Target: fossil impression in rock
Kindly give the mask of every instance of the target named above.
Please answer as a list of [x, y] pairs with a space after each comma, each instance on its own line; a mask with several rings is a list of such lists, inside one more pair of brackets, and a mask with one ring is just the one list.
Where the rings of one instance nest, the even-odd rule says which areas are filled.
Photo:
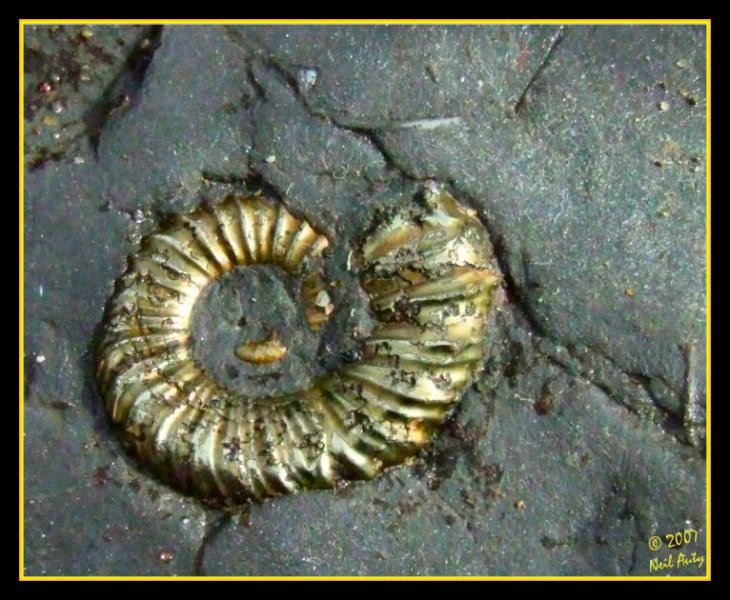
[[[231, 196], [214, 206], [176, 217], [171, 224], [144, 238], [109, 303], [97, 356], [97, 379], [106, 409], [125, 446], [145, 466], [170, 485], [212, 503], [230, 504], [309, 489], [334, 487], [339, 480], [372, 478], [388, 467], [402, 462], [427, 444], [483, 363], [486, 318], [498, 283], [486, 230], [475, 214], [438, 187], [432, 186], [374, 226], [354, 255], [375, 322], [355, 362], [345, 364], [296, 393], [262, 398], [243, 397], [220, 384], [194, 359], [191, 348], [191, 317], [196, 300], [207, 286], [232, 268], [258, 264], [275, 265], [294, 275], [326, 249], [330, 243], [305, 220], [292, 215], [282, 203], [259, 196]], [[277, 346], [240, 349], [261, 362], [277, 359]], [[322, 316], [309, 323], [320, 327]]]

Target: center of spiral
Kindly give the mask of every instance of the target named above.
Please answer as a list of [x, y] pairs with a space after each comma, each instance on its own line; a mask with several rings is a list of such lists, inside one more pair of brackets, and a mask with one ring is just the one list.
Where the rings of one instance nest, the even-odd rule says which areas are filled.
[[[260, 397], [272, 394], [292, 393], [310, 385], [313, 379], [322, 372], [316, 358], [320, 341], [318, 332], [311, 331], [306, 322], [301, 304], [298, 280], [274, 266], [260, 265], [234, 269], [222, 275], [202, 292], [193, 309], [191, 332], [193, 356], [222, 386], [247, 397]], [[257, 364], [240, 360], [240, 350], [244, 345], [276, 337], [286, 349], [282, 359], [265, 364]]]

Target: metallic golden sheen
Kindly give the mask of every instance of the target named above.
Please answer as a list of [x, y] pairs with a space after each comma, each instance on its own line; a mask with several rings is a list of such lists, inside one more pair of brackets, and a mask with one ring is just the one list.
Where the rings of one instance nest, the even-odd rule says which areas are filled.
[[486, 319], [498, 282], [485, 229], [472, 212], [432, 185], [419, 198], [377, 224], [355, 256], [376, 323], [356, 362], [344, 365], [296, 394], [251, 399], [224, 388], [194, 360], [189, 341], [192, 308], [204, 288], [235, 266], [272, 263], [293, 274], [328, 246], [328, 239], [279, 203], [260, 197], [231, 196], [216, 206], [178, 217], [171, 225], [145, 238], [122, 278], [109, 306], [97, 359], [97, 377], [107, 410], [125, 445], [143, 464], [173, 486], [213, 503], [233, 503], [314, 488], [330, 488], [340, 479], [367, 479], [402, 461], [426, 445], [482, 364]]

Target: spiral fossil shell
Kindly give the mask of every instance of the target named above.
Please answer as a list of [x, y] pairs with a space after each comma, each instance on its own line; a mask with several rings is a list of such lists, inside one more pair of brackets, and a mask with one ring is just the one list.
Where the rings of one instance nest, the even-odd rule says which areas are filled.
[[355, 255], [376, 324], [356, 360], [320, 378], [312, 386], [297, 393], [264, 398], [246, 398], [223, 387], [194, 360], [190, 345], [190, 322], [194, 304], [204, 288], [233, 267], [269, 263], [295, 274], [310, 257], [318, 257], [329, 243], [326, 237], [278, 203], [260, 196], [231, 196], [216, 206], [178, 217], [171, 225], [145, 238], [110, 302], [97, 358], [97, 377], [106, 408], [125, 445], [144, 464], [172, 486], [212, 502], [233, 503], [314, 488], [329, 488], [341, 479], [369, 479], [424, 447], [482, 363], [486, 319], [498, 278], [492, 267], [487, 233], [475, 215], [442, 190], [427, 187], [419, 201], [406, 205], [375, 227]]

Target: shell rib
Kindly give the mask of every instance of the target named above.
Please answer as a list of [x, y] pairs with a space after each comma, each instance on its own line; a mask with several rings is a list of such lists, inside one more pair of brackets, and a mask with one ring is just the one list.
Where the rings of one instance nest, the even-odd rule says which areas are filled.
[[274, 264], [294, 274], [308, 257], [318, 257], [329, 242], [305, 220], [295, 217], [281, 204], [261, 197], [232, 196], [213, 208], [178, 217], [170, 226], [147, 237], [122, 278], [108, 309], [103, 337], [98, 351], [97, 374], [106, 409], [127, 447], [143, 464], [172, 486], [214, 503], [234, 503], [315, 488], [332, 488], [339, 479], [369, 479], [426, 445], [483, 362], [485, 323], [497, 283], [486, 231], [475, 215], [442, 190], [427, 188], [419, 202], [404, 207], [372, 230], [356, 258], [362, 267], [361, 281], [377, 321], [359, 360], [321, 377], [311, 388], [289, 395], [250, 400], [223, 387], [194, 360], [189, 342], [192, 309], [202, 290], [228, 270], [241, 265]]

